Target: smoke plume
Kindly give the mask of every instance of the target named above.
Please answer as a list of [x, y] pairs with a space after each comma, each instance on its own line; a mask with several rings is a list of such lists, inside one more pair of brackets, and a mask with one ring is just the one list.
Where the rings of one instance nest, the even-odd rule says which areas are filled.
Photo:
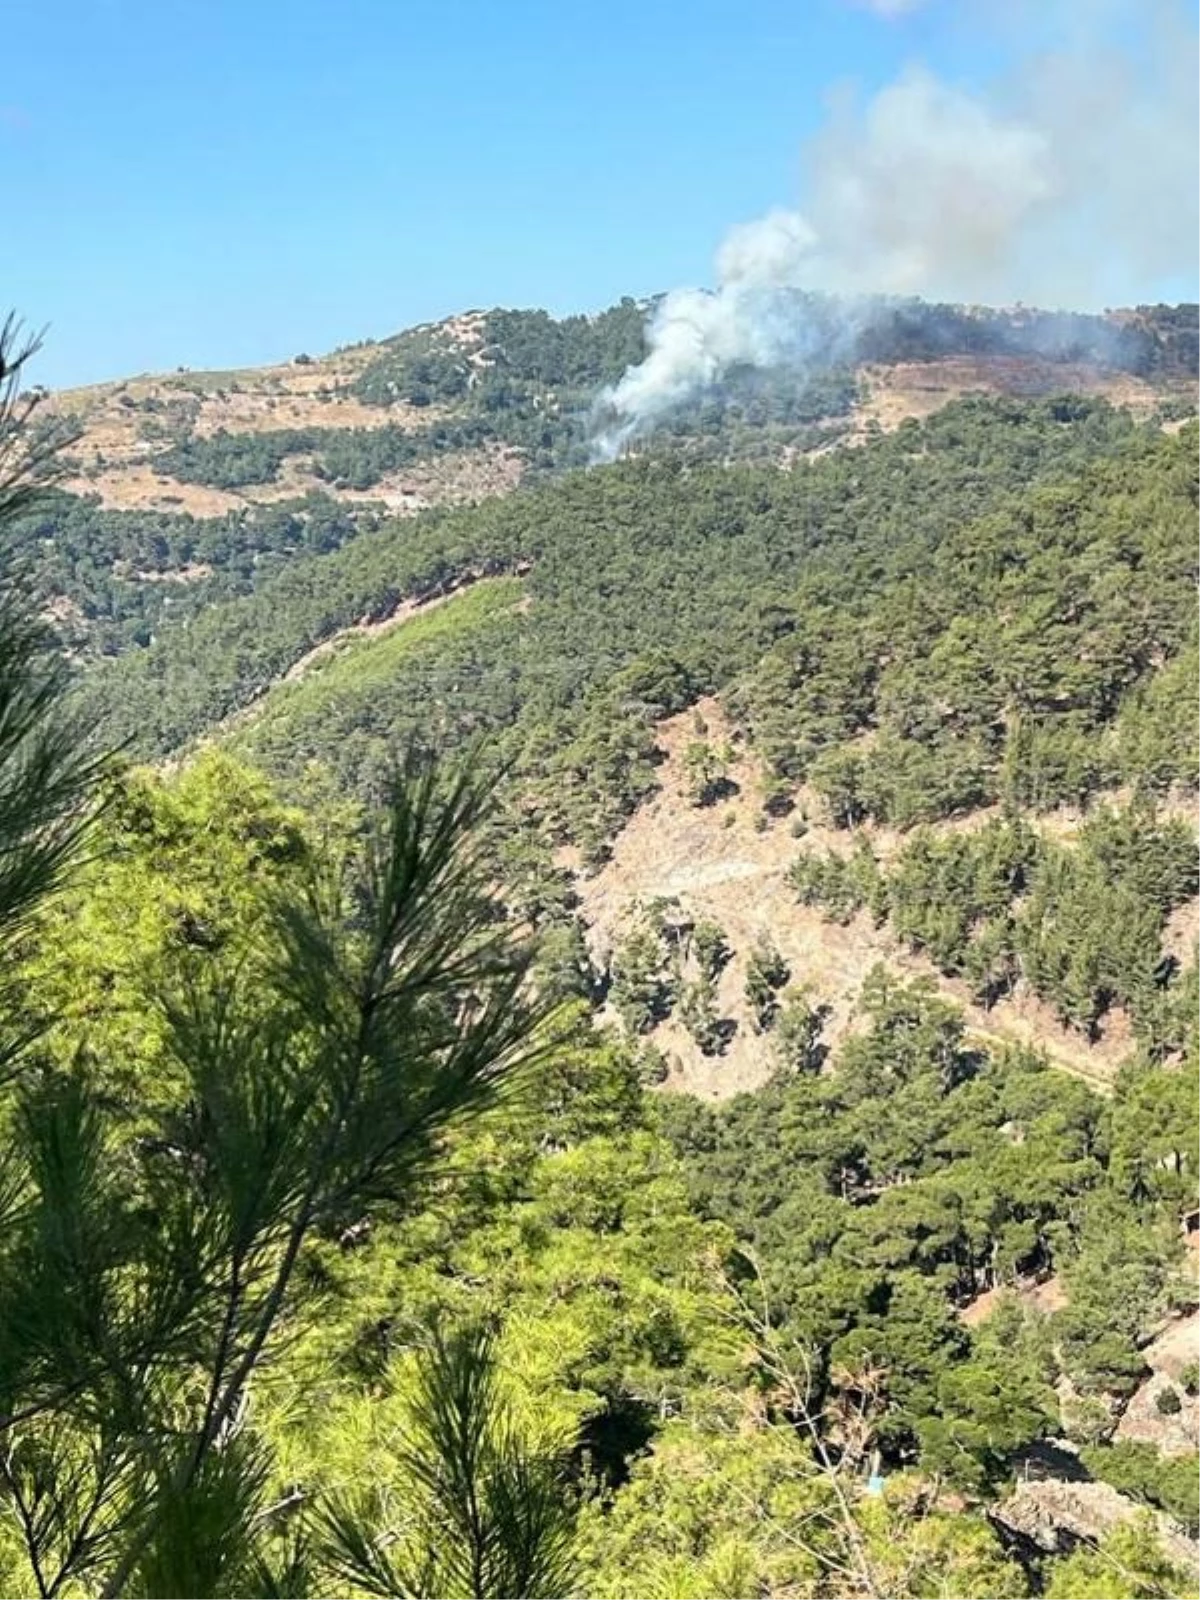
[[[600, 398], [596, 459], [609, 459], [688, 400], [718, 384], [733, 367], [802, 367], [813, 358], [818, 335], [807, 325], [796, 290], [838, 296], [847, 339], [869, 322], [876, 297], [917, 295], [930, 300], [1090, 309], [1145, 300], [1148, 288], [1167, 275], [1195, 273], [1197, 221], [1195, 28], [1171, 0], [1112, 0], [1097, 10], [1094, 0], [1060, 0], [1037, 13], [1041, 31], [1057, 22], [1057, 47], [1022, 63], [1016, 82], [980, 99], [913, 67], [863, 106], [843, 98], [805, 154], [805, 208], [777, 210], [731, 229], [717, 253], [715, 289], [678, 288], [660, 300], [647, 329], [648, 355]], [[871, 8], [894, 16], [907, 7], [883, 0]], [[1103, 13], [1108, 22], [1101, 41], [1088, 22]], [[1137, 25], [1136, 50], [1119, 30]]]

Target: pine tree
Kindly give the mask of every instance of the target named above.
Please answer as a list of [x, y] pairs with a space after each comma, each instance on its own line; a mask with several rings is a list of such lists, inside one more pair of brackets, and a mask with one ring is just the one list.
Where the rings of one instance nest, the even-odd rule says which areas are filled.
[[[444, 1132], [511, 1095], [542, 1051], [539, 1010], [530, 997], [529, 957], [496, 918], [476, 837], [488, 781], [449, 776], [415, 756], [397, 776], [385, 814], [354, 865], [313, 863], [301, 890], [275, 898], [254, 970], [193, 968], [193, 982], [162, 996], [171, 1068], [183, 1091], [131, 1129], [100, 1090], [85, 1053], [65, 1067], [41, 1044], [27, 997], [12, 980], [0, 992], [0, 1169], [0, 1513], [24, 1549], [23, 1592], [143, 1595], [304, 1594], [321, 1564], [344, 1565], [329, 1516], [292, 1520], [266, 1502], [271, 1459], [254, 1426], [254, 1391], [304, 1299], [298, 1269], [307, 1242], [376, 1204], [409, 1196], [436, 1170]], [[0, 602], [0, 946], [8, 973], [34, 919], [77, 861], [95, 820], [97, 779], [106, 766], [60, 713], [64, 669], [47, 635], [11, 593]], [[486, 1555], [463, 1580], [465, 1594], [549, 1593], [562, 1587], [569, 1509], [555, 1468], [522, 1450], [496, 1418], [488, 1341], [463, 1337], [438, 1344], [426, 1376], [429, 1397], [472, 1384], [470, 1417], [431, 1404], [417, 1481], [452, 1478], [458, 1498], [491, 1506]], [[10, 326], [0, 338], [0, 513], [20, 505], [31, 481], [17, 383], [23, 357]], [[421, 1569], [436, 1574], [456, 1559], [456, 1526], [428, 1526]], [[462, 1430], [484, 1409], [489, 1418], [487, 1450], [465, 1460]]]
[[768, 1032], [774, 1024], [779, 1011], [778, 993], [787, 983], [790, 977], [790, 970], [778, 949], [768, 935], [763, 934], [758, 940], [750, 955], [745, 983], [745, 999], [751, 1011], [752, 1022], [756, 1032]]

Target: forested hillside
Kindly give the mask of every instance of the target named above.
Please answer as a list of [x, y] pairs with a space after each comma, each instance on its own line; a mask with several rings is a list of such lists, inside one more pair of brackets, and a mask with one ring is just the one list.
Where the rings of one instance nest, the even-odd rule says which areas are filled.
[[[33, 583], [80, 654], [105, 656], [146, 644], [162, 625], [268, 580], [283, 559], [333, 547], [388, 513], [405, 516], [508, 492], [518, 483], [587, 464], [597, 423], [597, 396], [644, 355], [646, 307], [627, 300], [595, 317], [550, 318], [544, 312], [480, 311], [317, 358], [301, 352], [290, 364], [255, 370], [164, 374], [55, 395], [36, 426], [63, 444], [63, 492], [43, 504], [17, 537], [33, 568]], [[902, 303], [876, 308], [866, 328], [850, 336], [839, 303], [798, 295], [794, 315], [812, 329], [812, 357], [801, 374], [787, 367], [733, 371], [720, 388], [664, 419], [659, 433], [638, 448], [665, 446], [694, 460], [780, 460], [862, 439], [973, 392], [1040, 397], [1066, 390], [1113, 399], [1143, 415], [1187, 413], [1196, 341], [1194, 308], [1148, 307], [1103, 318]]]
[[[480, 313], [294, 368], [300, 386], [268, 397], [232, 374], [221, 386], [247, 426], [221, 428], [207, 382], [129, 398], [149, 433], [96, 445], [109, 396], [66, 448], [76, 478], [4, 514], [7, 547], [50, 634], [23, 620], [1, 633], [0, 932], [13, 982], [0, 991], [12, 1224], [0, 1249], [0, 1585], [6, 1592], [678, 1597], [1178, 1596], [1194, 1592], [1200, 1392], [1196, 1355], [1197, 442], [1188, 402], [1196, 319], [1161, 308], [1104, 320], [905, 306], [820, 379], [751, 378], [614, 465], [587, 468], [588, 407], [642, 350], [643, 309], [629, 302], [595, 319]], [[1138, 392], [952, 393], [877, 425], [889, 365], [1027, 359], [1031, 346], [1061, 377], [1082, 365]], [[406, 472], [483, 458], [516, 463], [498, 495], [459, 478], [398, 503]], [[218, 497], [192, 512], [107, 502], [153, 470]]]

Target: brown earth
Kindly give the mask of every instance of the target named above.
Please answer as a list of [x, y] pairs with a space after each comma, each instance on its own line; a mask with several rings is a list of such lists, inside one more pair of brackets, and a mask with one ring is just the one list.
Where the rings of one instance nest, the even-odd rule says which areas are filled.
[[[385, 411], [364, 404], [349, 392], [351, 382], [381, 347], [367, 343], [297, 364], [293, 361], [258, 368], [143, 375], [53, 394], [47, 408], [80, 424], [83, 432], [66, 453], [71, 472], [63, 486], [75, 493], [97, 495], [105, 507], [185, 511], [205, 517], [288, 497], [319, 485], [299, 462], [287, 463], [281, 482], [231, 491], [181, 484], [155, 471], [154, 458], [169, 446], [171, 431], [191, 431], [202, 438], [218, 431], [256, 432], [285, 428], [398, 427], [411, 430], [454, 415], [453, 407], [395, 404]], [[1141, 380], [1095, 365], [1058, 363], [1031, 357], [956, 357], [862, 368], [864, 398], [856, 409], [854, 429], [823, 449], [861, 441], [872, 422], [889, 431], [909, 417], [924, 418], [965, 393], [1037, 395], [1068, 391], [1100, 396], [1146, 416], [1166, 393]], [[451, 473], [433, 462], [424, 476], [408, 471], [364, 494], [334, 490], [342, 499], [378, 499], [399, 511], [508, 491], [519, 476], [519, 455], [506, 452], [517, 465], [499, 473], [485, 452], [466, 452]], [[472, 311], [411, 331], [428, 334], [436, 345], [453, 345], [477, 368], [493, 360], [483, 341], [486, 313]]]
[[[827, 920], [818, 909], [799, 905], [784, 876], [802, 845], [792, 834], [792, 818], [772, 820], [761, 830], [761, 771], [742, 746], [733, 746], [729, 775], [738, 788], [734, 798], [701, 808], [687, 798], [683, 766], [685, 748], [698, 737], [717, 747], [729, 739], [730, 729], [715, 699], [659, 723], [655, 736], [666, 757], [658, 772], [660, 791], [634, 814], [615, 841], [610, 861], [593, 877], [576, 871], [576, 885], [593, 955], [604, 964], [624, 938], [640, 907], [657, 898], [678, 899], [686, 913], [716, 920], [734, 951], [717, 984], [719, 1014], [736, 1020], [737, 1029], [724, 1055], [705, 1056], [673, 1015], [650, 1036], [669, 1061], [668, 1086], [716, 1099], [758, 1086], [771, 1071], [770, 1045], [751, 1028], [743, 994], [748, 956], [758, 937], [769, 934], [790, 967], [792, 985], [808, 987], [814, 999], [831, 1007], [823, 1039], [833, 1047], [858, 1025], [857, 999], [867, 974], [880, 962], [906, 976], [928, 978], [965, 1013], [969, 1035], [993, 1045], [1018, 1044], [1044, 1051], [1051, 1061], [1104, 1091], [1132, 1047], [1128, 1019], [1118, 1010], [1110, 1014], [1095, 1045], [1059, 1023], [1051, 1008], [1022, 987], [988, 1011], [973, 1003], [965, 986], [940, 976], [931, 963], [907, 950], [863, 913], [844, 925]], [[799, 811], [810, 819], [802, 847], [846, 853], [852, 845], [847, 834], [822, 822], [817, 796], [801, 792]], [[864, 831], [877, 855], [885, 861], [902, 845], [903, 835], [893, 829], [867, 827]], [[1078, 824], [1078, 814], [1066, 811], [1044, 820], [1046, 828], [1065, 838]], [[945, 826], [963, 829], [979, 827], [991, 812], [956, 819]], [[576, 868], [570, 852], [561, 853], [561, 864]], [[697, 714], [707, 730], [697, 733]]]
[[1062, 1309], [1069, 1302], [1061, 1280], [1057, 1275], [1053, 1275], [1039, 1282], [1020, 1282], [1014, 1285], [999, 1285], [978, 1295], [962, 1308], [960, 1315], [963, 1323], [969, 1327], [977, 1326], [988, 1318], [1004, 1300], [1014, 1295], [1029, 1309], [1046, 1315]]
[[1068, 364], [1029, 357], [955, 357], [862, 368], [860, 375], [866, 394], [855, 415], [861, 429], [872, 421], [889, 432], [909, 417], [920, 418], [933, 414], [953, 399], [972, 393], [1033, 397], [1069, 392], [1105, 398], [1116, 405], [1126, 406], [1142, 417], [1151, 413], [1161, 398], [1161, 392], [1136, 377], [1091, 364]]
[[[105, 509], [146, 509], [208, 517], [322, 491], [349, 502], [383, 504], [396, 513], [414, 513], [434, 505], [462, 503], [510, 491], [520, 478], [524, 463], [518, 450], [492, 446], [446, 453], [389, 476], [367, 491], [338, 490], [314, 476], [309, 459], [298, 455], [285, 461], [275, 482], [231, 490], [180, 482], [157, 468], [156, 459], [170, 449], [174, 431], [206, 437], [219, 431], [254, 433], [282, 429], [397, 428], [416, 431], [453, 415], [450, 408], [434, 405], [418, 408], [401, 401], [385, 409], [364, 404], [348, 392], [350, 383], [379, 347], [367, 345], [336, 352], [304, 364], [284, 363], [255, 369], [150, 375], [54, 393], [47, 401], [47, 413], [73, 421], [83, 430], [64, 452], [62, 487], [71, 493], [97, 497]], [[471, 312], [449, 320], [437, 328], [438, 336], [463, 348], [472, 362], [487, 362], [480, 346], [483, 314]]]
[[368, 490], [337, 490], [313, 473], [308, 457], [289, 457], [282, 465], [276, 481], [232, 490], [186, 483], [156, 471], [152, 453], [143, 460], [126, 460], [83, 475], [65, 476], [61, 487], [80, 496], [96, 496], [105, 509], [146, 509], [211, 517], [257, 505], [296, 499], [317, 490], [344, 502], [383, 505], [396, 514], [414, 514], [431, 506], [468, 503], [510, 491], [519, 482], [525, 464], [519, 453], [507, 447], [490, 445], [470, 450], [449, 451], [382, 478]]

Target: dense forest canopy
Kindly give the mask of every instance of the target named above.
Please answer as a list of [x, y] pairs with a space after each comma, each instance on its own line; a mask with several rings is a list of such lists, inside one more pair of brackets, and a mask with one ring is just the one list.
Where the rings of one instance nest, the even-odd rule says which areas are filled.
[[[160, 621], [252, 586], [283, 554], [332, 548], [377, 513], [363, 498], [391, 492], [405, 476], [503, 457], [534, 477], [586, 464], [602, 391], [645, 354], [644, 324], [651, 308], [628, 300], [594, 317], [551, 318], [542, 312], [494, 311], [410, 331], [359, 352], [346, 373], [336, 368], [311, 392], [303, 420], [284, 426], [271, 415], [288, 393], [276, 375], [256, 390], [252, 374], [173, 375], [134, 393], [121, 385], [110, 399], [112, 416], [131, 437], [118, 444], [107, 425], [89, 446], [88, 410], [70, 409], [38, 427], [58, 438], [78, 478], [71, 494], [45, 501], [28, 522], [8, 535], [33, 565], [35, 584], [70, 618], [77, 647], [109, 653], [146, 642]], [[1019, 392], [1043, 393], [1057, 371], [1069, 388], [1080, 371], [1134, 375], [1170, 409], [1191, 409], [1186, 383], [1196, 364], [1196, 308], [1148, 307], [1103, 317], [889, 302], [849, 319], [837, 302], [798, 295], [795, 315], [814, 331], [804, 368], [741, 369], [727, 373], [721, 385], [661, 419], [659, 441], [695, 460], [778, 460], [852, 436], [863, 366], [962, 359], [976, 372], [960, 384], [986, 383], [989, 363], [1016, 363], [1009, 379]], [[122, 509], [122, 499], [97, 505], [87, 484], [133, 463], [154, 474], [159, 491], [154, 509]], [[174, 511], [190, 485], [225, 494], [263, 491], [271, 499], [217, 516]], [[252, 393], [268, 408], [250, 430], [242, 403]], [[343, 422], [345, 400], [378, 424]], [[298, 473], [304, 487], [285, 492]], [[215, 424], [201, 419], [215, 403]]]
[[[671, 653], [709, 682], [725, 682], [736, 667], [751, 666], [774, 635], [794, 628], [799, 586], [819, 571], [845, 579], [847, 556], [865, 572], [928, 561], [950, 528], [986, 515], [1005, 496], [1041, 478], [1060, 478], [1115, 448], [1150, 448], [1123, 417], [1105, 406], [963, 402], [911, 434], [902, 432], [858, 453], [834, 453], [793, 471], [687, 466], [665, 455], [577, 475], [478, 507], [385, 526], [327, 559], [290, 563], [250, 601], [209, 613], [98, 677], [98, 690], [133, 710], [133, 723], [162, 750], [183, 742], [217, 716], [257, 695], [313, 643], [365, 616], [384, 617], [406, 595], [427, 596], [475, 573], [530, 567], [530, 629], [547, 634], [548, 680], [565, 671], [567, 691], [657, 651]], [[155, 723], [133, 708], [139, 683], [154, 683]]]
[[[1196, 1363], [1159, 1350], [1196, 1312], [1197, 967], [1187, 919], [1196, 897], [1197, 430], [1079, 395], [962, 398], [924, 419], [844, 437], [862, 363], [1025, 351], [1173, 378], [1195, 371], [1195, 315], [1160, 307], [1103, 319], [897, 304], [817, 379], [750, 375], [628, 461], [582, 471], [591, 401], [643, 353], [645, 307], [627, 301], [594, 319], [483, 312], [371, 346], [353, 388], [382, 426], [197, 433], [183, 410], [155, 443], [179, 480], [220, 487], [270, 482], [299, 454], [316, 461], [322, 490], [211, 516], [113, 509], [60, 489], [0, 510], [10, 565], [27, 589], [0, 629], [0, 1037], [7, 1182], [0, 1186], [0, 1587], [11, 1593], [865, 1597], [1185, 1595], [1198, 1509]], [[747, 806], [810, 925], [892, 941], [859, 987], [849, 1028], [765, 926], [749, 950], [686, 898], [646, 897], [611, 950], [583, 914], [631, 823], [664, 797], [709, 820]], [[423, 455], [495, 443], [524, 451], [534, 469], [511, 495], [399, 517], [359, 494]], [[736, 1029], [760, 1063], [753, 1092], [659, 1094], [672, 1027], [718, 1065]], [[1125, 1040], [1118, 1070], [1085, 1081], [989, 1024], [1017, 996], [1084, 1055], [1099, 1038]], [[1038, 1500], [1038, 1474], [1112, 1513], [1091, 1531]]]

